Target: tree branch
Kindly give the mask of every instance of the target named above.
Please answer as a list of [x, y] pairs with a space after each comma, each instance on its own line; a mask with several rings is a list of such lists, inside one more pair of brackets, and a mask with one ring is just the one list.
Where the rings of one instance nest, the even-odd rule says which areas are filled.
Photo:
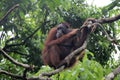
[[115, 76], [117, 76], [120, 72], [120, 66], [119, 66], [115, 69], [105, 77], [105, 80], [113, 80]]
[[0, 26], [2, 24], [3, 20], [5, 20], [8, 15], [16, 8], [19, 7], [19, 4], [14, 5], [12, 8], [10, 8], [6, 14], [1, 18], [3, 19], [0, 19]]
[[119, 14], [115, 16], [110, 18], [104, 18], [100, 19], [90, 18], [86, 19], [86, 20], [83, 25], [86, 25], [86, 22], [91, 21], [94, 23], [104, 24], [105, 23], [111, 23], [120, 19], [120, 14]]
[[15, 78], [18, 79], [23, 79], [23, 77], [9, 72], [2, 70], [0, 70], [0, 74], [4, 74]]
[[120, 20], [120, 13], [119, 15], [109, 18], [105, 18], [99, 19], [98, 18], [97, 23], [103, 24], [106, 23], [110, 23], [118, 20], [119, 18]]
[[[26, 80], [53, 80], [50, 78], [49, 77], [58, 73], [63, 70], [64, 70], [65, 65], [64, 67], [64, 65], [62, 66], [61, 67], [50, 72], [41, 73], [40, 75], [36, 77], [29, 78]], [[45, 76], [47, 77], [44, 77]]]
[[5, 57], [10, 61], [16, 65], [26, 68], [31, 69], [33, 69], [33, 66], [30, 66], [27, 64], [20, 63], [15, 60], [7, 54], [4, 50], [0, 49], [0, 50]]

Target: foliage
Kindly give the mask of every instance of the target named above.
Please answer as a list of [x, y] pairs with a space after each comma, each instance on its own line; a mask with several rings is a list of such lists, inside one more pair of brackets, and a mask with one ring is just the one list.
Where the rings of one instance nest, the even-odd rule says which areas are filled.
[[[20, 62], [32, 65], [35, 65], [35, 69], [27, 74], [31, 75], [35, 74], [38, 75], [35, 73], [39, 71], [37, 70], [44, 70], [40, 72], [45, 72], [47, 68], [44, 69], [40, 67], [44, 64], [42, 64], [41, 55], [41, 51], [43, 47], [43, 43], [45, 39], [47, 33], [50, 28], [53, 27], [59, 23], [65, 21], [69, 22], [73, 28], [79, 28], [87, 18], [92, 17], [92, 18], [111, 17], [114, 15], [119, 14], [119, 4], [116, 5], [116, 8], [109, 9], [109, 6], [103, 8], [99, 8], [86, 4], [84, 0], [1, 0], [0, 3], [0, 19], [3, 19], [2, 18], [13, 5], [18, 4], [21, 6], [17, 8], [12, 11], [0, 24], [0, 48], [1, 48], [11, 56], [11, 57]], [[101, 29], [97, 29], [94, 33], [92, 33], [88, 41], [88, 45], [87, 48], [89, 51], [85, 53], [87, 53], [91, 52], [94, 56], [94, 57], [89, 54], [84, 57], [83, 62], [79, 62], [73, 67], [60, 73], [60, 78], [61, 80], [65, 80], [73, 78], [73, 80], [80, 80], [78, 79], [85, 80], [100, 80], [107, 74], [111, 71], [112, 67], [109, 66], [111, 70], [107, 70], [106, 65], [109, 64], [108, 61], [111, 57], [111, 53], [115, 52], [116, 51], [115, 47], [111, 42], [107, 41], [105, 34], [103, 33]], [[15, 65], [5, 58], [0, 51], [0, 70], [7, 70], [5, 71], [11, 72], [15, 74], [22, 75], [24, 68]], [[118, 39], [118, 35], [120, 32], [120, 22], [116, 20], [116, 22], [103, 25], [106, 30], [110, 35], [110, 36], [115, 38]], [[5, 79], [9, 80], [13, 80], [15, 78], [7, 77], [5, 76], [7, 75], [0, 75], [1, 80], [5, 80]], [[52, 77], [56, 80], [56, 79], [58, 75], [56, 75]], [[20, 45], [13, 46], [13, 44], [18, 44]], [[117, 4], [119, 1], [117, 0]], [[109, 12], [106, 10], [110, 10]], [[120, 49], [120, 47], [117, 48]], [[119, 39], [118, 42], [119, 44]], [[47, 69], [50, 70], [52, 69]]]

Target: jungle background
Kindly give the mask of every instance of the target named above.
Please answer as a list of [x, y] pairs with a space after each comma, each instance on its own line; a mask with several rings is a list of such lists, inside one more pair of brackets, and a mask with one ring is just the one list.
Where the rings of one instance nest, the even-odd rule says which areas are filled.
[[[37, 76], [42, 72], [48, 72], [53, 69], [51, 68], [43, 65], [41, 58], [41, 53], [46, 36], [49, 30], [56, 25], [64, 21], [66, 21], [70, 23], [72, 28], [80, 28], [80, 27], [84, 22], [87, 18], [94, 18], [98, 19], [103, 18], [109, 18], [114, 16], [120, 14], [120, 1], [118, 0], [113, 0], [110, 4], [103, 7], [97, 7], [92, 5], [88, 5], [87, 0], [0, 0], [0, 49], [1, 49], [15, 60], [21, 63], [22, 63], [30, 65], [34, 65], [36, 67], [28, 72], [27, 73], [27, 77], [36, 76]], [[119, 20], [112, 23], [106, 24], [103, 25], [108, 34], [112, 37], [112, 38], [117, 39], [117, 44], [114, 44], [107, 40], [105, 35], [101, 29], [97, 28], [95, 32], [91, 34], [90, 35], [90, 39], [89, 37], [87, 48], [85, 52], [85, 55], [82, 62], [80, 61], [75, 64], [72, 68], [64, 70], [65, 71], [60, 72], [60, 76], [56, 75], [50, 77], [54, 80], [69, 80], [67, 79], [76, 80], [103, 80], [105, 76], [111, 72], [114, 69], [120, 65], [120, 57], [116, 60], [114, 56], [116, 53], [118, 57], [120, 47], [119, 42], [120, 44], [119, 38], [120, 40], [120, 22]], [[4, 74], [2, 73], [5, 71], [9, 73], [15, 74], [18, 75], [23, 75], [24, 69], [25, 71], [24, 67], [19, 66], [15, 64], [7, 58], [5, 56], [1, 50], [0, 52], [0, 80], [16, 80], [16, 78], [12, 76]], [[5, 17], [5, 15], [9, 10], [12, 6], [17, 5], [15, 4], [19, 4], [19, 7], [18, 7], [13, 10]], [[117, 75], [114, 80], [118, 80], [120, 79], [120, 75]]]

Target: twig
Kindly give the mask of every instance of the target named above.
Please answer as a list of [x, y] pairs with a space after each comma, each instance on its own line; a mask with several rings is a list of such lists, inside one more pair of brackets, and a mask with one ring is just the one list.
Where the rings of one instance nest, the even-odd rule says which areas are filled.
[[0, 26], [2, 22], [5, 18], [6, 20], [6, 18], [15, 8], [19, 7], [19, 4], [14, 5], [12, 8], [10, 8], [6, 14], [1, 18], [3, 19], [0, 19]]
[[9, 72], [2, 70], [0, 70], [0, 74], [4, 74], [15, 78], [18, 79], [23, 79], [23, 77]]
[[0, 49], [0, 50], [5, 57], [10, 61], [16, 65], [26, 68], [31, 69], [33, 69], [33, 67], [28, 65], [29, 64], [25, 64], [18, 62], [8, 55], [4, 50]]

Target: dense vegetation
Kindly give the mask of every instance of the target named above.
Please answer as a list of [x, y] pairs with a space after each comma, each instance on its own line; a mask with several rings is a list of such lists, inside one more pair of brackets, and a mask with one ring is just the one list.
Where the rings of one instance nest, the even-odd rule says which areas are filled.
[[[46, 37], [47, 32], [53, 27], [61, 22], [66, 21], [70, 23], [73, 29], [74, 28], [80, 28], [80, 27], [86, 19], [91, 17], [96, 19], [103, 18], [108, 18], [116, 15], [120, 13], [120, 1], [118, 0], [113, 1], [112, 3], [104, 7], [98, 8], [97, 7], [88, 5], [85, 1], [86, 0], [1, 0], [0, 3], [0, 49], [4, 50], [5, 52], [6, 53], [17, 61], [25, 64], [34, 65], [35, 67], [32, 71], [28, 72], [27, 75], [28, 77], [33, 76], [38, 76], [40, 72], [45, 72], [50, 70], [52, 69], [47, 66], [43, 66], [43, 64], [41, 58], [41, 52], [43, 47], [43, 43]], [[120, 49], [119, 42], [119, 36], [120, 30], [119, 25], [120, 27], [120, 21], [115, 21], [115, 22], [103, 25], [105, 29], [109, 34], [111, 37], [117, 39], [117, 43], [116, 45], [112, 43], [106, 39], [106, 35], [98, 28], [95, 32], [91, 34], [89, 39], [88, 41], [88, 45], [85, 53], [86, 53], [85, 57], [84, 57], [82, 62], [77, 62], [75, 66], [71, 68], [61, 72], [59, 78], [61, 80], [69, 80], [67, 79], [76, 80], [102, 80], [104, 77], [106, 75], [119, 65], [119, 60], [115, 61], [114, 57], [112, 56]], [[0, 79], [3, 80], [16, 80], [15, 78], [7, 75], [2, 74], [2, 70], [7, 71], [11, 73], [19, 75], [23, 75], [24, 69], [23, 67], [19, 66], [16, 65], [3, 55], [2, 56], [2, 51], [0, 51]], [[12, 6], [17, 5], [15, 4], [19, 4], [19, 7], [18, 7], [13, 10], [5, 17], [5, 15]], [[52, 76], [52, 80], [57, 80], [58, 78], [58, 74]], [[114, 79], [116, 80], [120, 79], [120, 75], [119, 75]]]

